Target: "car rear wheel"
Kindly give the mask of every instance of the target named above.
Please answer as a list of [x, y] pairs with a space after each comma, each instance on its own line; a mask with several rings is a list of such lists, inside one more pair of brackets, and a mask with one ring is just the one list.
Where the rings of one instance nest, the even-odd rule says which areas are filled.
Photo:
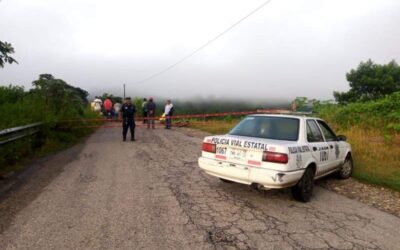
[[314, 184], [314, 170], [310, 167], [305, 170], [305, 171], [302, 177], [296, 185], [291, 188], [292, 194], [294, 198], [295, 199], [299, 201], [305, 202], [309, 201], [312, 195]]
[[348, 155], [345, 160], [341, 168], [337, 174], [337, 176], [341, 179], [349, 179], [347, 178], [351, 177], [353, 170], [353, 161], [351, 155]]
[[221, 181], [227, 183], [233, 183], [233, 181], [228, 180], [221, 178], [220, 179]]

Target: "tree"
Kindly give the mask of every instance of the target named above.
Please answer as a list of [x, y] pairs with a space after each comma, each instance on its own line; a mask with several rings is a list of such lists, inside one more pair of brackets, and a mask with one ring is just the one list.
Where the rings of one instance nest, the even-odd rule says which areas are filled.
[[292, 111], [297, 111], [304, 107], [308, 102], [308, 98], [306, 97], [296, 97], [295, 100], [292, 101], [291, 106]]
[[134, 100], [134, 104], [136, 108], [136, 110], [139, 114], [143, 111], [142, 110], [143, 99], [139, 97], [135, 97]]
[[6, 63], [12, 64], [13, 63], [19, 63], [14, 59], [8, 55], [14, 53], [14, 49], [10, 43], [0, 41], [0, 68], [3, 68]]
[[61, 115], [65, 116], [68, 115], [73, 116], [73, 114], [82, 114], [84, 105], [87, 103], [87, 98], [88, 93], [86, 91], [68, 84], [63, 80], [54, 78], [51, 74], [41, 74], [38, 80], [33, 81], [33, 85], [35, 88], [31, 90], [31, 94], [34, 94], [44, 101], [45, 107], [44, 112], [49, 112], [55, 115]]
[[7, 86], [0, 86], [0, 105], [4, 104], [5, 103], [15, 103], [21, 100], [25, 96], [25, 92], [23, 87], [21, 86], [14, 86], [11, 85]]
[[352, 70], [346, 74], [346, 78], [350, 86], [350, 90], [347, 92], [334, 92], [334, 96], [336, 101], [341, 104], [351, 103], [351, 102], [375, 100], [384, 97], [384, 96], [395, 92], [400, 91], [400, 66], [393, 60], [387, 64], [381, 65], [375, 63], [370, 59], [366, 62], [361, 62], [357, 68]]

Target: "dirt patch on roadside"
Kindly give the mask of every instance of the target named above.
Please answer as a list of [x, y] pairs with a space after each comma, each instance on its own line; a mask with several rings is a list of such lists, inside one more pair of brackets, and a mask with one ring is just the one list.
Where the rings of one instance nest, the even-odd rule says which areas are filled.
[[317, 181], [318, 185], [323, 187], [336, 193], [340, 194], [349, 198], [357, 200], [364, 203], [372, 206], [378, 209], [385, 211], [394, 215], [400, 217], [400, 192], [395, 191], [387, 188], [375, 186], [363, 183], [351, 178], [346, 180], [339, 180], [328, 177], [321, 180]]

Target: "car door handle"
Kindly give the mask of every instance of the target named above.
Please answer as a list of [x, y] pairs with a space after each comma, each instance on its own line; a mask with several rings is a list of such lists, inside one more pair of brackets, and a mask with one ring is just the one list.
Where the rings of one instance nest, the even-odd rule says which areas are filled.
[[317, 147], [313, 147], [313, 151], [317, 151]]

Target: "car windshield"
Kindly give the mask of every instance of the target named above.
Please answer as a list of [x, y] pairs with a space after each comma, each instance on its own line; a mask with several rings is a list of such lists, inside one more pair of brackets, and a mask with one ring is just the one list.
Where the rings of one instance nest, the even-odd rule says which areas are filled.
[[229, 132], [230, 135], [234, 135], [252, 137], [262, 138], [269, 139], [291, 141], [298, 141], [299, 125], [299, 119], [293, 118], [282, 117], [262, 116], [249, 116], [244, 119]]

